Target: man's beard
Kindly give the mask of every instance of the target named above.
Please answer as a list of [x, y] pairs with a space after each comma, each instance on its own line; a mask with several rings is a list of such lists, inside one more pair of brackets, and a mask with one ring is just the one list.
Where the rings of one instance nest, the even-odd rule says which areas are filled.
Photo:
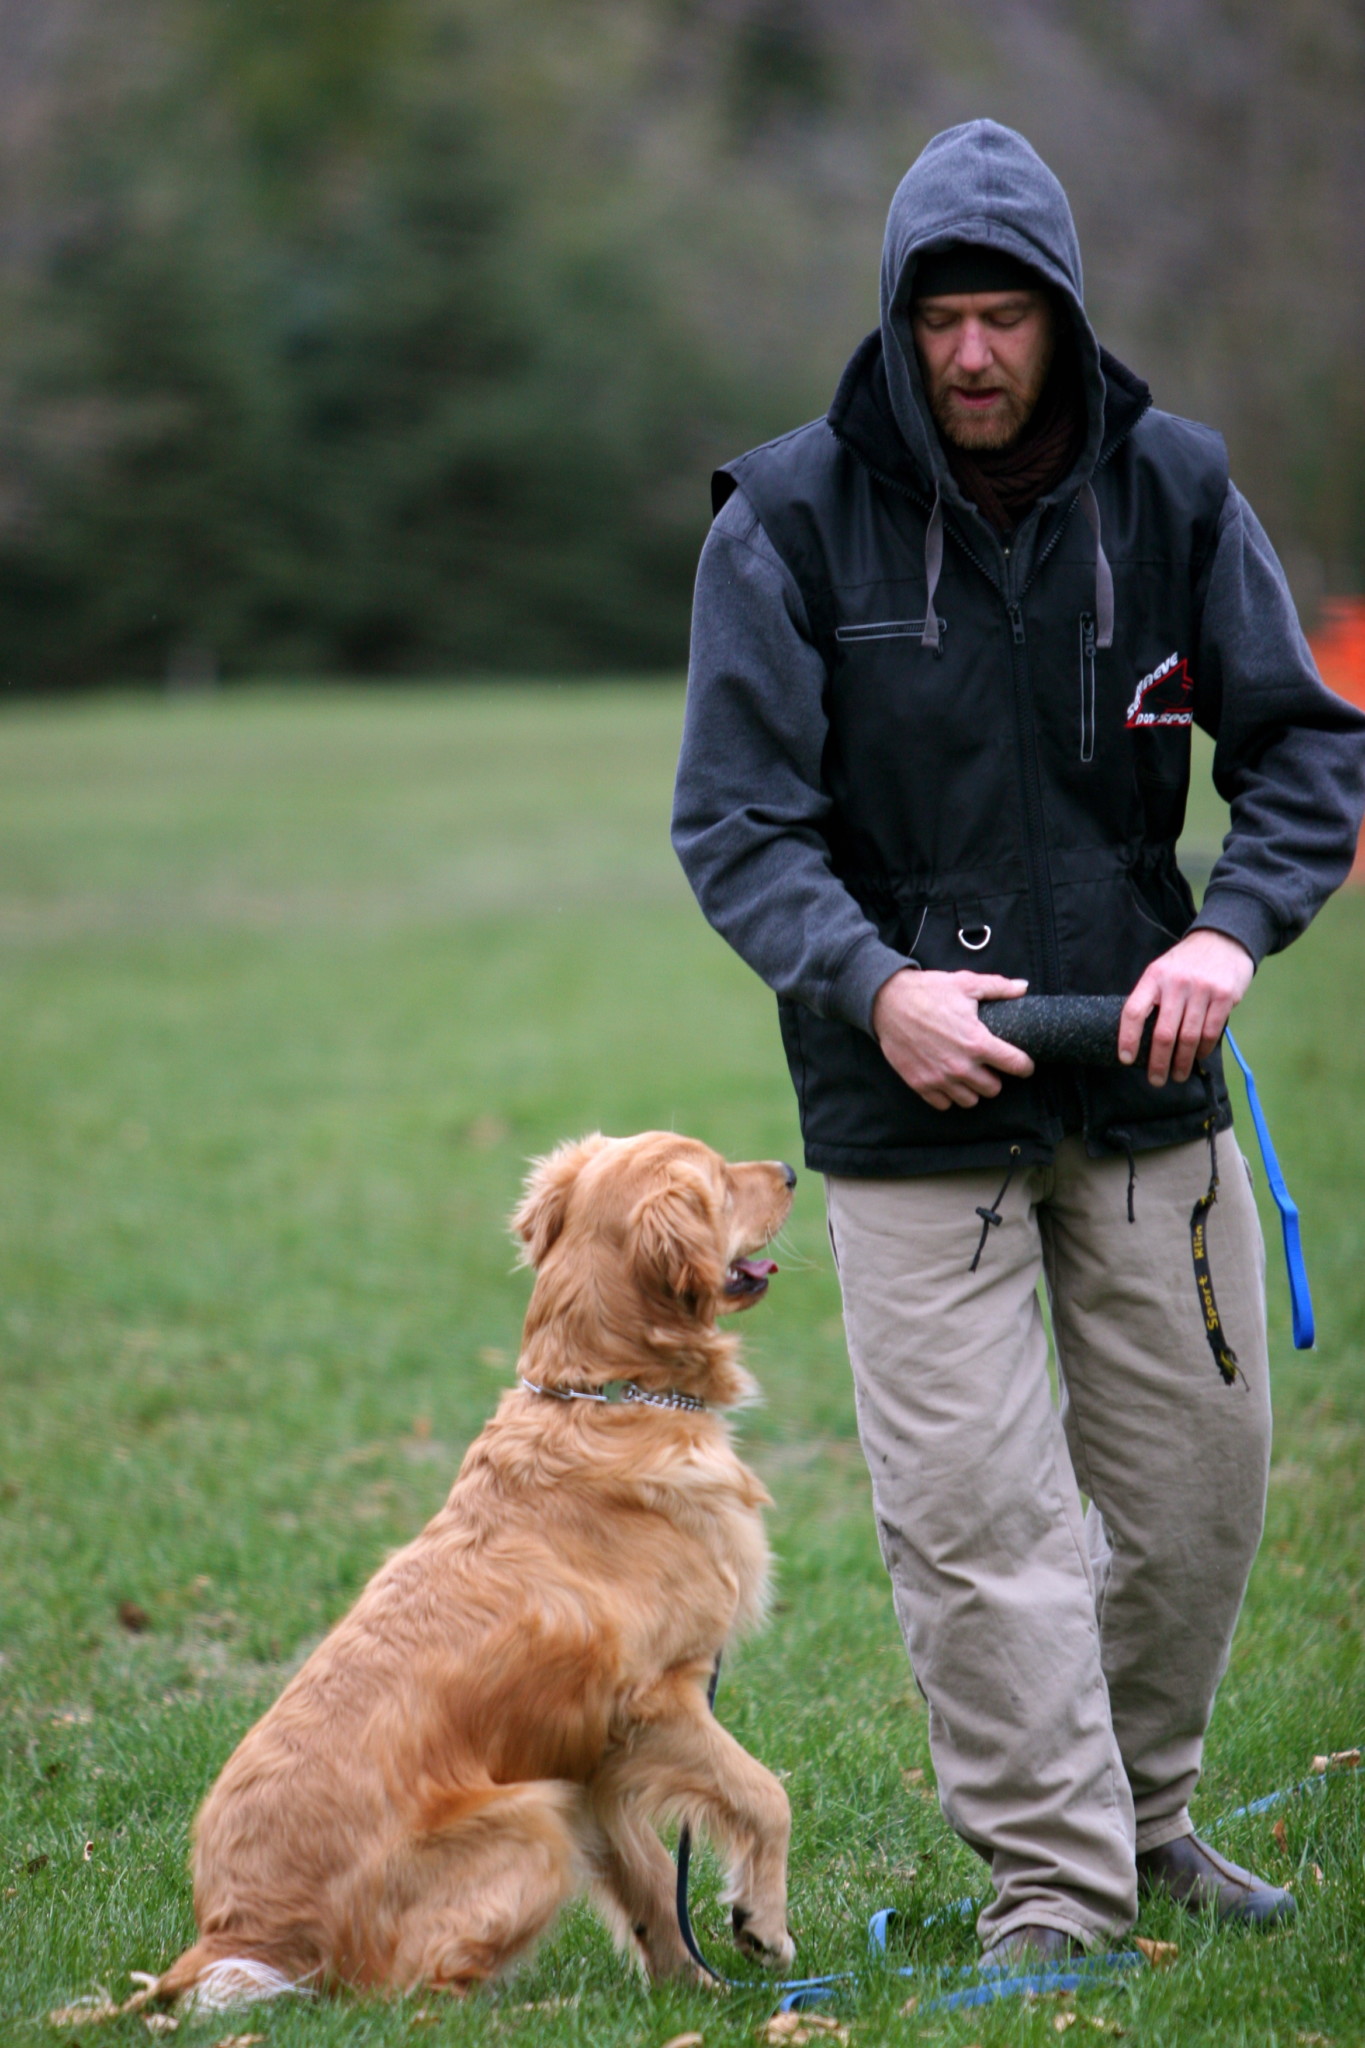
[[987, 416], [977, 417], [953, 408], [951, 389], [946, 386], [928, 392], [931, 413], [942, 435], [957, 447], [974, 452], [1005, 450], [1014, 444], [1022, 434], [1034, 412], [1047, 380], [1054, 352], [1050, 347], [1027, 388], [1015, 389], [1002, 385], [996, 387], [1000, 394], [998, 403]]

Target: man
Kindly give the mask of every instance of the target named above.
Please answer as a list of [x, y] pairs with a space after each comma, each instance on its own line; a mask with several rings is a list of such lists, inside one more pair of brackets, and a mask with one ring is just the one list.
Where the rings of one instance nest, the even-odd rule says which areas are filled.
[[[1140, 1883], [1243, 1922], [1283, 1920], [1294, 1900], [1199, 1843], [1188, 1816], [1205, 1732], [1261, 1529], [1270, 1435], [1261, 1238], [1224, 1087], [1217, 1041], [1261, 958], [1296, 937], [1349, 868], [1365, 784], [1365, 721], [1319, 684], [1270, 543], [1232, 484], [1218, 435], [1153, 409], [1147, 386], [1099, 347], [1083, 311], [1079, 249], [1063, 189], [1021, 136], [977, 120], [931, 141], [894, 196], [885, 237], [880, 327], [853, 355], [828, 416], [726, 466], [699, 574], [674, 843], [708, 918], [775, 989], [811, 1167], [822, 1170], [880, 1539], [913, 1669], [929, 1703], [931, 1743], [945, 1816], [991, 1865], [995, 1892], [977, 1925], [996, 1961], [1092, 1946], [1133, 1924]], [[976, 1005], [1024, 991], [1126, 992], [1118, 1068], [1039, 1067], [985, 1028]], [[1198, 915], [1174, 856], [1185, 808], [1192, 720], [1216, 736], [1214, 781], [1231, 804], [1231, 828]], [[1195, 1286], [1191, 1215], [1210, 1187], [1211, 1153], [1222, 1180], [1205, 1229], [1223, 1329], [1210, 1335]], [[1062, 1395], [1053, 1411], [1036, 1281], [1048, 1283]], [[1143, 1022], [1156, 1013], [1149, 1058], [1136, 1062]]]

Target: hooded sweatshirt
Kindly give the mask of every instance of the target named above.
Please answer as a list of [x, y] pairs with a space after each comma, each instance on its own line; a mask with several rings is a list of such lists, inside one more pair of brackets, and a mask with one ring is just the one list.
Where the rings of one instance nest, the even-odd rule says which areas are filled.
[[[725, 467], [713, 485], [717, 513], [698, 571], [686, 718], [674, 808], [674, 845], [708, 919], [777, 993], [811, 1166], [831, 1172], [895, 1175], [1048, 1154], [1064, 1130], [1082, 1121], [1092, 1148], [1169, 1143], [1197, 1134], [1208, 1111], [1200, 1084], [1153, 1090], [1140, 1073], [1086, 1077], [1079, 1113], [1058, 1075], [1006, 1083], [995, 1103], [935, 1113], [895, 1076], [870, 1037], [872, 1003], [886, 978], [910, 964], [1024, 975], [1035, 989], [1119, 993], [1193, 922], [1237, 938], [1256, 961], [1296, 937], [1349, 868], [1365, 795], [1365, 720], [1320, 684], [1273, 549], [1228, 475], [1219, 436], [1153, 409], [1146, 385], [1100, 348], [1084, 312], [1080, 251], [1064, 191], [1023, 137], [981, 120], [935, 137], [892, 198], [882, 259], [880, 328], [854, 354], [827, 416]], [[1074, 330], [1087, 430], [1073, 471], [1003, 540], [959, 490], [930, 415], [908, 322], [918, 258], [960, 240], [999, 247], [1028, 264], [1052, 287]], [[1184, 813], [1192, 719], [1215, 736], [1214, 782], [1231, 807], [1231, 827], [1198, 915], [1173, 856]]]

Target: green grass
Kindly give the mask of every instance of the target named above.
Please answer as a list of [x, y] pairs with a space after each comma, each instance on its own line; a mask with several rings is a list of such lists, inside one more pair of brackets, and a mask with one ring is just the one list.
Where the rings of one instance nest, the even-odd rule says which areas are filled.
[[[432, 1511], [511, 1369], [527, 1290], [503, 1229], [527, 1157], [580, 1130], [676, 1125], [739, 1157], [800, 1151], [769, 998], [701, 923], [669, 854], [665, 818], [681, 695], [659, 688], [285, 694], [11, 710], [0, 722], [0, 1093], [4, 1128], [0, 1276], [0, 2041], [45, 2041], [47, 2008], [171, 1959], [192, 1932], [185, 1849], [192, 1812], [236, 1739], [381, 1558]], [[911, 1917], [914, 1959], [932, 1970], [972, 1959], [970, 1928], [923, 1921], [982, 1882], [933, 1801], [924, 1713], [903, 1661], [867, 1505], [817, 1184], [802, 1176], [781, 1280], [744, 1332], [768, 1405], [743, 1423], [744, 1444], [774, 1493], [779, 1605], [767, 1632], [728, 1661], [719, 1707], [732, 1729], [787, 1780], [796, 1818], [791, 1910], [804, 1971], [859, 1967], [870, 1912], [894, 1903]], [[1272, 1253], [1270, 1287], [1279, 1420], [1269, 1528], [1210, 1738], [1201, 1820], [1303, 1776], [1314, 1753], [1358, 1742], [1365, 1728], [1360, 1565], [1365, 1552], [1365, 1167], [1365, 892], [1338, 899], [1291, 957], [1266, 965], [1239, 1020], [1303, 1214], [1322, 1336], [1315, 1356], [1292, 1353], [1282, 1269]], [[1292, 1934], [1247, 1940], [1149, 1909], [1142, 1931], [1180, 1942], [1176, 1968], [1080, 2001], [1142, 2043], [1365, 2041], [1365, 1837], [1358, 1777], [1313, 1800], [1227, 1831], [1226, 1846], [1299, 1891], [1302, 1917]], [[521, 1974], [494, 1993], [414, 2029], [416, 2000], [268, 2010], [251, 2025], [273, 2044], [407, 2041], [656, 2044], [696, 2027], [711, 2048], [751, 2041], [773, 1997], [644, 1991], [579, 1909]], [[904, 2017], [905, 1982], [872, 1976], [853, 2011], [854, 2041], [1054, 2042], [1056, 2006]], [[709, 1863], [696, 1894], [703, 1939], [724, 1956]], [[1204, 803], [1190, 828], [1196, 868], [1217, 848], [1217, 806]], [[191, 2045], [232, 2031], [221, 2022], [180, 2028]], [[149, 1617], [141, 1634], [119, 1625], [126, 1600]], [[132, 2018], [101, 2038], [146, 2039]]]

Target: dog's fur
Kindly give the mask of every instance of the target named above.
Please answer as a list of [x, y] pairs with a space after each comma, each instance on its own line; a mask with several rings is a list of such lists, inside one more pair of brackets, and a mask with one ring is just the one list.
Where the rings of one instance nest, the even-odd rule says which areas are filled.
[[259, 1996], [286, 1984], [472, 1988], [526, 1952], [569, 1898], [586, 1887], [653, 1978], [692, 1971], [677, 1925], [672, 1864], [651, 1823], [678, 1814], [706, 1829], [730, 1857], [728, 1895], [740, 1946], [769, 1964], [791, 1961], [784, 1888], [790, 1811], [782, 1787], [708, 1713], [705, 1685], [731, 1632], [758, 1618], [765, 1595], [764, 1489], [734, 1454], [722, 1410], [752, 1389], [715, 1317], [727, 1307], [727, 1267], [766, 1245], [790, 1209], [789, 1170], [778, 1163], [729, 1164], [697, 1141], [653, 1133], [618, 1141], [595, 1135], [537, 1162], [512, 1224], [536, 1273], [518, 1370], [538, 1387], [592, 1389], [620, 1380], [701, 1397], [705, 1412], [551, 1398], [516, 1387], [469, 1450], [446, 1504], [419, 1537], [389, 1560], [228, 1761], [198, 1816], [193, 1857], [198, 1938], [146, 1995]]

